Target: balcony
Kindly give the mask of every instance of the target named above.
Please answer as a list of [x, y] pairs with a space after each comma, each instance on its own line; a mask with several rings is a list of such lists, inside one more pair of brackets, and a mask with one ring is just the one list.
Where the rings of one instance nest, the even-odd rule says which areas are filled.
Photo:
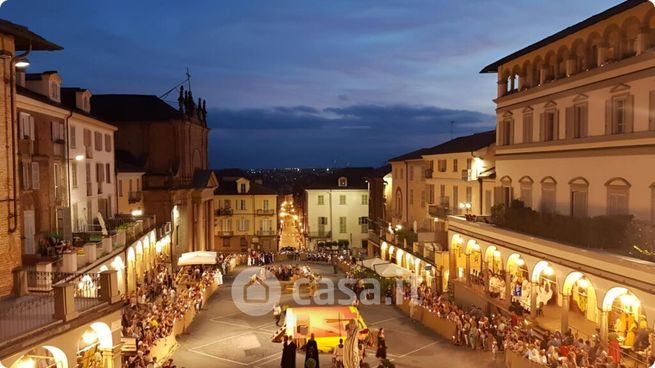
[[234, 232], [230, 230], [226, 231], [225, 231], [222, 230], [218, 232], [218, 236], [223, 237], [232, 237], [234, 234]]
[[424, 176], [426, 179], [429, 179], [433, 177], [433, 169], [428, 169], [423, 172], [425, 173]]
[[259, 216], [271, 216], [275, 214], [275, 210], [271, 209], [257, 209], [256, 211], [256, 215]]
[[314, 232], [309, 232], [308, 235], [309, 238], [324, 239], [332, 238], [331, 237], [331, 231], [318, 231]]
[[259, 236], [265, 236], [263, 237], [270, 236], [275, 236], [277, 235], [275, 230], [270, 230], [270, 229], [268, 230], [257, 230], [256, 235]]
[[220, 208], [215, 211], [217, 216], [232, 216], [233, 214], [233, 209], [231, 208]]
[[141, 202], [142, 198], [142, 192], [140, 191], [135, 191], [133, 192], [129, 192], [128, 197], [128, 203], [132, 204]]
[[428, 205], [428, 215], [434, 218], [445, 218], [453, 213], [451, 211], [448, 206], [439, 205]]

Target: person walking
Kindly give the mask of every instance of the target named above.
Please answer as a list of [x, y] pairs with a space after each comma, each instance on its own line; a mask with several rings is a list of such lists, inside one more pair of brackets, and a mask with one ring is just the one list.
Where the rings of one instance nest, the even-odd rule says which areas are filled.
[[377, 344], [376, 357], [382, 360], [386, 359], [387, 357], [387, 350], [386, 341], [383, 328], [380, 328], [377, 337]]
[[311, 333], [310, 338], [307, 342], [305, 346], [306, 353], [305, 362], [306, 367], [307, 365], [307, 361], [311, 359], [313, 359], [315, 362], [314, 368], [320, 368], [319, 356], [319, 352], [317, 344], [315, 337], [313, 333]]
[[280, 327], [279, 326], [280, 320], [281, 320], [282, 310], [279, 304], [277, 303], [276, 302], [273, 308], [273, 314], [276, 326]]

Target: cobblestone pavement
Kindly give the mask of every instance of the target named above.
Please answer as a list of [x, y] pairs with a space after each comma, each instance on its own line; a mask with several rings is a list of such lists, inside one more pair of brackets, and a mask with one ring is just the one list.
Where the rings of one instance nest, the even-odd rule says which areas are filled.
[[[226, 283], [212, 298], [184, 335], [178, 337], [179, 347], [173, 355], [173, 359], [178, 367], [194, 368], [213, 367], [250, 367], [271, 368], [280, 366], [281, 344], [271, 342], [271, 337], [276, 328], [271, 314], [260, 317], [247, 316], [240, 312], [232, 302], [229, 288], [232, 279], [227, 278]], [[480, 368], [503, 367], [502, 357], [494, 361], [490, 353], [474, 352], [452, 345], [447, 341], [412, 321], [393, 306], [376, 305], [359, 307], [367, 324], [372, 328], [384, 327], [386, 333], [388, 348], [388, 357], [400, 368], [437, 367]], [[323, 265], [310, 265], [314, 271], [332, 277], [332, 267]], [[321, 354], [321, 364], [322, 368], [331, 367], [331, 355]], [[370, 351], [366, 360], [372, 367], [377, 367], [377, 360], [374, 356], [374, 352]], [[304, 355], [301, 351], [297, 357], [297, 368], [303, 368]], [[293, 304], [290, 296], [283, 296], [282, 303]]]

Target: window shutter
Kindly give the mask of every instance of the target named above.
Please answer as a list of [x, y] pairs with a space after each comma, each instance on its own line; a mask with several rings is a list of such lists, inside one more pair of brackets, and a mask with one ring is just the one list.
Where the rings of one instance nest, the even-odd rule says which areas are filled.
[[27, 115], [21, 112], [20, 114], [19, 112], [19, 139], [23, 139], [25, 137], [26, 121], [27, 119], [28, 121]]
[[566, 108], [565, 135], [565, 139], [569, 139], [573, 138], [574, 112], [574, 107], [568, 107]]
[[654, 91], [650, 91], [649, 96], [649, 129], [651, 130], [655, 130], [655, 89]]
[[71, 126], [70, 125], [69, 130], [70, 138], [69, 136], [70, 147], [72, 148], [76, 148], [76, 131], [75, 126]]
[[513, 144], [514, 142], [514, 119], [510, 119], [509, 122], [510, 137], [508, 144]]
[[33, 116], [29, 115], [28, 118], [29, 133], [28, 134], [31, 140], [34, 141], [35, 139], [35, 121]]
[[613, 100], [609, 99], [606, 101], [605, 108], [605, 135], [611, 135], [612, 133], [612, 128], [613, 124], [612, 120], [613, 116], [612, 111], [612, 101]]
[[[497, 145], [499, 145], [499, 146], [504, 144], [503, 140], [504, 134], [503, 135], [504, 127], [504, 120], [502, 120], [497, 123], [498, 130], [497, 135]], [[441, 160], [439, 160], [438, 163], [438, 169], [441, 173]]]
[[40, 189], [39, 172], [39, 166], [38, 162], [32, 162], [32, 189]]
[[626, 99], [626, 109], [625, 107], [626, 123], [625, 132], [628, 133], [632, 133], [633, 131], [634, 109], [634, 95], [629, 95]]
[[540, 126], [539, 141], [542, 142], [544, 141], [545, 137], [545, 112], [542, 112], [540, 115]]
[[585, 103], [582, 108], [582, 115], [581, 128], [580, 126], [581, 132], [581, 137], [586, 137], [588, 134], [588, 105], [589, 104]]
[[556, 109], [554, 113], [554, 119], [553, 136], [553, 140], [558, 140], [560, 139], [559, 134], [559, 128], [560, 122], [559, 115], [559, 109]]

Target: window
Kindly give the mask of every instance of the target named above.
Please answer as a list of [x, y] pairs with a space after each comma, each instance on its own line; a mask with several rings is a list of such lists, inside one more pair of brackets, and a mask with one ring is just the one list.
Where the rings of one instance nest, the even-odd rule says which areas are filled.
[[141, 182], [139, 178], [137, 178], [136, 181], [136, 189], [137, 191], [141, 191]]
[[415, 190], [411, 189], [409, 191], [409, 205], [413, 205], [414, 203], [414, 191]]
[[457, 172], [458, 170], [458, 161], [459, 160], [455, 159], [453, 161], [453, 172]]
[[471, 204], [472, 205], [473, 200], [472, 196], [473, 190], [473, 188], [469, 186], [467, 186], [466, 189], [466, 202]]
[[90, 147], [92, 144], [92, 138], [91, 131], [88, 129], [84, 129], [83, 132], [83, 142], [85, 147]]
[[78, 188], [78, 177], [77, 179], [78, 171], [77, 162], [73, 161], [71, 163], [71, 180], [72, 188]]
[[65, 140], [65, 136], [64, 123], [59, 121], [51, 121], [51, 123], [52, 141], [56, 143], [63, 143]]
[[457, 187], [456, 185], [452, 187], [453, 208], [454, 215], [459, 213], [459, 209], [458, 190], [458, 185]]
[[503, 119], [505, 120], [501, 121], [500, 128], [500, 145], [509, 145], [513, 143], [513, 120], [511, 119]]
[[239, 187], [239, 193], [246, 193], [246, 185], [245, 183], [241, 183]]
[[123, 197], [123, 182], [122, 180], [118, 180], [118, 195], [119, 197]]
[[573, 125], [571, 129], [571, 138], [581, 138], [586, 136], [587, 124], [587, 104], [578, 104], [573, 107]]
[[324, 199], [325, 199], [324, 195], [318, 195], [317, 200], [318, 198], [318, 205], [324, 205], [325, 203]]
[[111, 152], [112, 148], [112, 137], [110, 134], [106, 134], [104, 135], [105, 143], [105, 151], [107, 152]]
[[526, 177], [519, 180], [520, 184], [520, 199], [523, 203], [525, 207], [532, 208], [533, 204], [532, 203], [532, 199], [533, 195], [532, 190], [533, 183], [532, 179]]
[[326, 225], [328, 224], [327, 217], [318, 217], [318, 221], [319, 225]]
[[543, 131], [542, 137], [544, 142], [556, 140], [557, 136], [557, 125], [556, 127], [557, 122], [556, 111], [548, 111], [544, 113], [544, 119], [542, 131]]
[[339, 204], [342, 205], [346, 205], [346, 195], [340, 195], [339, 198]]
[[606, 184], [607, 190], [607, 215], [629, 215], [629, 194], [630, 184], [625, 180], [621, 178], [610, 179]]
[[414, 180], [414, 173], [415, 167], [410, 167], [408, 168], [409, 180], [412, 181]]
[[31, 163], [32, 173], [31, 188], [36, 190], [40, 189], [40, 179], [39, 166], [38, 162], [33, 162]]
[[242, 218], [238, 220], [237, 225], [237, 230], [243, 232], [245, 232], [249, 230], [249, 219], [246, 219]]
[[60, 91], [58, 90], [60, 89], [59, 85], [60, 84], [55, 81], [51, 81], [50, 84], [50, 95], [51, 99], [55, 100], [59, 100], [60, 97], [59, 96]]
[[554, 213], [556, 209], [556, 182], [551, 178], [547, 178], [542, 181], [541, 211], [545, 213]]
[[358, 222], [361, 227], [361, 233], [367, 233], [368, 231], [368, 218], [366, 217], [359, 217]]
[[19, 135], [21, 139], [26, 139], [35, 140], [35, 128], [34, 117], [29, 114], [21, 112], [19, 115]]
[[446, 186], [443, 184], [441, 184], [440, 187], [440, 198], [445, 198], [446, 196]]
[[347, 232], [347, 218], [345, 217], [339, 217], [339, 232], [342, 233], [342, 234]]
[[31, 187], [31, 175], [32, 177], [31, 170], [31, 163], [28, 161], [22, 161], [21, 164], [21, 170], [22, 174], [21, 179], [21, 189], [25, 190], [29, 190]]
[[107, 183], [111, 183], [111, 168], [110, 163], [106, 163], [105, 165], [106, 173], [106, 181]]
[[368, 205], [368, 196], [367, 194], [363, 194], [361, 197], [361, 204], [364, 205]]
[[96, 181], [97, 183], [101, 183], [105, 181], [104, 178], [104, 173], [105, 169], [103, 164], [101, 163], [97, 163], [96, 166]]
[[76, 148], [76, 130], [75, 126], [71, 125], [69, 127], [69, 136], [70, 134], [69, 140], [70, 148]]
[[466, 164], [466, 168], [467, 170], [471, 170], [472, 168], [472, 160], [471, 158], [467, 158]]
[[533, 140], [533, 115], [531, 114], [525, 114], [523, 117], [523, 143], [531, 143]]
[[630, 133], [633, 131], [633, 106], [634, 96], [626, 94], [627, 95], [616, 96], [606, 101], [606, 112], [605, 131], [606, 135]]
[[238, 209], [241, 210], [246, 210], [246, 201], [242, 199], [237, 202], [238, 204]]
[[340, 177], [338, 180], [338, 186], [341, 187], [347, 187], [348, 183], [347, 182], [347, 178], [343, 177]]
[[446, 172], [447, 170], [447, 160], [443, 159], [442, 160], [438, 160], [438, 171], [441, 172]]
[[223, 203], [223, 208], [226, 209], [230, 209], [231, 207], [231, 201], [229, 199], [225, 199]]
[[580, 218], [588, 216], [588, 181], [583, 178], [575, 178], [569, 182], [571, 191], [570, 198], [571, 203], [570, 214], [573, 217], [578, 217]]
[[263, 199], [263, 208], [264, 210], [268, 210], [269, 208], [269, 200], [265, 199], [264, 201]]
[[102, 151], [103, 147], [103, 137], [102, 133], [98, 132], [95, 132], [94, 134], [95, 148], [96, 151]]

